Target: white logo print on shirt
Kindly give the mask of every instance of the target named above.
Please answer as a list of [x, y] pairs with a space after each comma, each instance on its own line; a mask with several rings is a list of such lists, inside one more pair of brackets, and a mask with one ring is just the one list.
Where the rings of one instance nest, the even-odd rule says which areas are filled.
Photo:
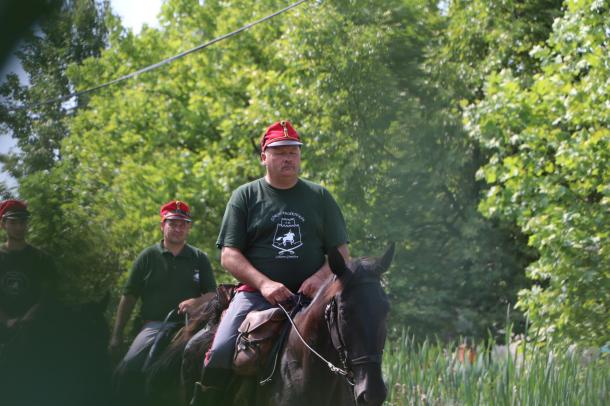
[[295, 250], [303, 245], [301, 238], [301, 233], [299, 224], [297, 224], [295, 218], [282, 217], [280, 221], [277, 225], [273, 240], [272, 246], [279, 250], [277, 258], [299, 258], [295, 254]]

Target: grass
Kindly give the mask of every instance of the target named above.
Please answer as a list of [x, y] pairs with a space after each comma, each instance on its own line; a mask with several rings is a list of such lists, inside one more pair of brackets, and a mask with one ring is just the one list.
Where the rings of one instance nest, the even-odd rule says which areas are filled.
[[398, 406], [413, 405], [501, 405], [505, 406], [520, 405], [569, 405], [604, 406], [610, 404], [610, 358], [607, 354], [587, 360], [582, 351], [535, 346], [524, 341], [511, 345], [511, 350], [501, 351], [503, 347], [495, 347], [489, 343], [478, 346], [476, 353], [472, 352], [473, 362], [468, 361], [468, 351], [461, 362], [459, 355], [458, 345], [450, 346], [429, 341], [418, 343], [404, 332], [399, 339], [387, 343], [383, 363], [383, 368], [389, 391], [386, 405]]

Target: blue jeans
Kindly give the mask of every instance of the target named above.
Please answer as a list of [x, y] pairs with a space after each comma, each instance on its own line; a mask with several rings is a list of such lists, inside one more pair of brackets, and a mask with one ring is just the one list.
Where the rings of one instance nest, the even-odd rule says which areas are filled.
[[136, 370], [141, 370], [147, 357], [154, 340], [157, 334], [160, 330], [163, 324], [163, 321], [150, 321], [145, 324], [132, 343], [128, 351], [121, 362], [122, 365], [131, 370], [138, 369]]
[[233, 299], [219, 325], [206, 361], [202, 385], [219, 387], [226, 383], [226, 376], [231, 372], [234, 352], [239, 327], [249, 312], [255, 310], [259, 311], [268, 309], [274, 307], [258, 292], [238, 292]]
[[152, 321], [145, 324], [132, 343], [127, 353], [117, 367], [114, 374], [114, 386], [115, 394], [118, 398], [119, 404], [128, 405], [138, 405], [144, 402], [144, 374], [142, 370], [155, 337], [163, 325], [163, 321]]

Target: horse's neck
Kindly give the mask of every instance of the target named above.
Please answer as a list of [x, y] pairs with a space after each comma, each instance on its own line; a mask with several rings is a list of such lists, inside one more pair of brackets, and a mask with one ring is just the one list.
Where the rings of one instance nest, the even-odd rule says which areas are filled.
[[271, 404], [278, 405], [292, 404], [297, 405], [326, 404], [345, 404], [341, 400], [345, 395], [344, 383], [339, 376], [330, 371], [326, 362], [318, 358], [312, 350], [314, 350], [328, 361], [339, 366], [339, 357], [332, 343], [324, 315], [326, 306], [332, 298], [342, 287], [338, 281], [332, 279], [323, 286], [310, 305], [302, 311], [295, 317], [294, 322], [306, 344], [301, 339], [294, 329], [290, 333], [282, 356], [280, 377], [275, 381], [274, 388], [270, 393], [274, 394]]
[[[332, 348], [332, 345], [329, 346], [330, 342], [330, 337], [324, 316], [324, 305], [313, 303], [308, 308], [303, 311], [295, 321], [298, 329], [306, 342], [311, 346], [315, 346], [318, 348], [328, 347]], [[305, 347], [304, 343], [301, 344]]]
[[313, 350], [332, 363], [337, 363], [338, 355], [332, 344], [327, 324], [324, 315], [324, 310], [327, 303], [316, 303], [314, 302], [295, 319], [295, 324], [303, 339], [299, 338], [295, 331], [292, 332], [290, 339], [291, 352], [297, 365], [300, 365], [304, 373], [312, 373], [320, 369], [324, 369], [328, 370], [327, 363], [317, 357]]

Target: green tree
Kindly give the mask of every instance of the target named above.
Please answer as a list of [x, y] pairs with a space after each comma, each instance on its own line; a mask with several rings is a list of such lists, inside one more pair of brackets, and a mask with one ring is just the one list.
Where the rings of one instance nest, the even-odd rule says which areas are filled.
[[[99, 91], [68, 122], [70, 134], [61, 144], [62, 161], [47, 174], [35, 174], [22, 181], [22, 194], [41, 198], [52, 194], [57, 221], [40, 232], [40, 236], [67, 229], [64, 246], [82, 245], [82, 251], [66, 253], [66, 264], [91, 263], [86, 271], [69, 273], [73, 284], [99, 291], [99, 286], [113, 286], [142, 248], [159, 238], [157, 210], [160, 204], [176, 197], [192, 204], [196, 220], [191, 241], [210, 253], [217, 270], [214, 242], [227, 199], [236, 186], [261, 175], [256, 146], [265, 125], [282, 118], [291, 119], [305, 140], [303, 176], [322, 183], [332, 190], [346, 214], [354, 256], [379, 252], [388, 241], [398, 241], [397, 259], [386, 283], [393, 302], [392, 321], [395, 326], [408, 325], [416, 334], [450, 337], [460, 334], [480, 335], [503, 321], [507, 303], [512, 303], [522, 282], [525, 263], [517, 237], [477, 213], [480, 186], [473, 177], [480, 161], [479, 151], [461, 128], [459, 105], [464, 78], [447, 78], [460, 63], [469, 63], [459, 55], [460, 46], [476, 48], [476, 42], [450, 42], [462, 14], [441, 16], [434, 1], [377, 0], [310, 2], [263, 25], [124, 84]], [[226, 2], [173, 0], [163, 4], [160, 29], [145, 29], [137, 36], [122, 29], [118, 20], [109, 18], [109, 48], [99, 56], [69, 68], [69, 79], [81, 90], [166, 58], [284, 7], [285, 1], [246, 1], [234, 6]], [[473, 88], [480, 85], [474, 78], [468, 78]], [[490, 54], [496, 43], [486, 42]]]
[[6, 186], [4, 182], [0, 182], [0, 200], [2, 200], [12, 198], [12, 195], [10, 191]]
[[610, 133], [607, 128], [609, 59], [607, 39], [610, 10], [604, 2], [592, 1], [568, 2], [564, 16], [554, 22], [552, 34], [546, 44], [534, 48], [531, 53], [539, 72], [532, 77], [522, 78], [509, 69], [493, 73], [487, 79], [484, 99], [469, 108], [466, 121], [470, 135], [479, 142], [490, 157], [478, 174], [490, 185], [480, 209], [490, 217], [499, 217], [513, 221], [529, 236], [529, 244], [539, 252], [540, 258], [528, 267], [528, 276], [539, 283], [521, 292], [519, 305], [527, 313], [544, 337], [566, 339], [600, 345], [609, 340], [610, 256], [608, 249], [610, 178]]
[[476, 212], [477, 196], [473, 191], [475, 167], [469, 159], [470, 153], [466, 137], [458, 138], [459, 127], [444, 110], [451, 107], [430, 81], [424, 68], [431, 37], [444, 26], [435, 5], [428, 2], [361, 2], [323, 16], [325, 22], [295, 32], [294, 40], [307, 52], [308, 40], [319, 41], [323, 29], [332, 34], [308, 59], [305, 71], [310, 74], [313, 92], [304, 92], [299, 105], [312, 105], [311, 113], [306, 112], [308, 121], [316, 123], [316, 139], [324, 140], [314, 162], [324, 180], [336, 190], [348, 218], [353, 249], [356, 254], [377, 252], [389, 241], [397, 241], [400, 247], [394, 266], [388, 277], [388, 285], [393, 304], [392, 319], [395, 326], [407, 326], [419, 336], [434, 334], [446, 338], [460, 334], [476, 335], [485, 334], [488, 327], [503, 319], [514, 281], [515, 259], [502, 249], [508, 243], [499, 236], [490, 237], [489, 226]]
[[61, 103], [38, 104], [44, 101], [65, 96], [74, 91], [74, 85], [66, 75], [66, 68], [73, 63], [78, 63], [91, 56], [98, 56], [105, 45], [106, 37], [106, 29], [104, 19], [109, 9], [108, 0], [52, 0], [49, 5], [49, 13], [42, 17], [39, 21], [22, 40], [15, 53], [27, 76], [28, 83], [21, 84], [17, 74], [9, 74], [0, 87], [0, 131], [13, 137], [17, 142], [18, 149], [14, 152], [0, 155], [0, 161], [11, 175], [18, 179], [30, 173], [51, 168], [60, 157], [60, 142], [68, 133], [65, 122], [71, 108], [81, 106], [86, 102], [85, 98], [78, 98]]
[[531, 75], [537, 71], [538, 65], [530, 54], [531, 48], [546, 41], [551, 31], [554, 19], [562, 15], [563, 0], [530, 0], [526, 1], [512, 0], [497, 1], [489, 0], [451, 0], [449, 4], [447, 14], [447, 27], [439, 34], [439, 48], [434, 48], [435, 54], [430, 57], [430, 73], [442, 91], [447, 93], [451, 100], [456, 101], [462, 99], [473, 101], [482, 96], [485, 79], [490, 73], [506, 68], [512, 69], [516, 75]]
[[[436, 7], [428, 2], [342, 2], [312, 5], [280, 18], [290, 20], [290, 25], [273, 23], [259, 27], [225, 43], [179, 61], [164, 70], [139, 78], [137, 83], [93, 97], [89, 111], [82, 111], [73, 122], [73, 133], [83, 135], [69, 139], [63, 150], [67, 165], [78, 166], [79, 173], [72, 176], [95, 223], [107, 224], [108, 244], [127, 243], [120, 256], [125, 267], [156, 232], [153, 214], [161, 201], [176, 197], [195, 203], [196, 212], [206, 211], [206, 221], [194, 236], [196, 242], [214, 253], [213, 243], [228, 194], [235, 186], [260, 175], [254, 147], [263, 127], [276, 118], [291, 117], [307, 140], [304, 176], [324, 183], [336, 193], [347, 216], [355, 254], [378, 252], [386, 241], [397, 240], [401, 247], [388, 285], [395, 304], [394, 323], [410, 325], [419, 334], [436, 333], [443, 336], [484, 333], [489, 325], [502, 319], [515, 281], [514, 269], [523, 269], [504, 247], [513, 243], [500, 235], [490, 236], [489, 227], [476, 211], [477, 196], [474, 186], [474, 170], [465, 138], [451, 139], [459, 126], [442, 127], [444, 107], [422, 69], [429, 38], [442, 25]], [[163, 9], [161, 31], [146, 30], [138, 37], [118, 31], [111, 34], [112, 50], [72, 72], [86, 86], [127, 72], [124, 66], [143, 66], [222, 33], [279, 8], [279, 2], [258, 2], [250, 7], [220, 7], [218, 3], [168, 2]], [[130, 212], [132, 201], [141, 202], [141, 210]], [[120, 212], [113, 220], [106, 216]]]
[[[86, 105], [86, 97], [77, 98], [61, 103], [37, 104], [43, 101], [65, 96], [75, 90], [74, 84], [65, 73], [69, 65], [100, 54], [106, 43], [107, 32], [104, 20], [109, 10], [108, 1], [80, 0], [55, 0], [48, 3], [50, 12], [43, 16], [18, 45], [16, 54], [27, 76], [27, 83], [21, 84], [16, 74], [10, 74], [0, 87], [0, 131], [13, 137], [17, 142], [17, 151], [0, 156], [5, 169], [20, 182], [19, 195], [29, 201], [33, 214], [30, 237], [35, 243], [54, 255], [59, 264], [66, 296], [76, 300], [101, 292], [94, 288], [104, 288], [103, 284], [92, 286], [81, 284], [79, 278], [95, 269], [92, 264], [109, 260], [104, 255], [96, 256], [91, 248], [99, 245], [96, 241], [95, 225], [89, 223], [86, 217], [77, 216], [80, 209], [69, 186], [64, 186], [65, 179], [50, 171], [61, 159], [61, 141], [69, 135], [68, 123], [74, 108]], [[68, 211], [60, 210], [61, 206], [76, 201]]]
[[[411, 270], [409, 277], [391, 284], [408, 300], [399, 301], [412, 324], [424, 326], [426, 331], [484, 335], [489, 328], [493, 333], [503, 326], [507, 307], [516, 303], [518, 290], [526, 286], [523, 269], [533, 257], [518, 229], [508, 223], [485, 220], [477, 211], [482, 184], [475, 180], [475, 173], [485, 158], [477, 143], [468, 137], [461, 124], [462, 104], [475, 101], [482, 93], [483, 82], [487, 72], [512, 65], [519, 73], [530, 74], [534, 68], [527, 50], [548, 37], [553, 19], [560, 12], [561, 1], [498, 2], [478, 1], [450, 1], [445, 16], [434, 29], [425, 44], [422, 78], [417, 94], [421, 103], [419, 120], [409, 144], [402, 148], [413, 168], [422, 171], [419, 177], [416, 171], [389, 178], [411, 178], [409, 199], [416, 199], [409, 213], [414, 219], [414, 229], [409, 255], [405, 260]], [[404, 127], [411, 128], [413, 117], [406, 116]]]
[[[127, 84], [105, 89], [94, 95], [86, 109], [80, 109], [70, 121], [70, 135], [62, 144], [62, 160], [52, 171], [51, 181], [46, 184], [59, 199], [57, 209], [64, 220], [69, 217], [74, 228], [68, 239], [86, 236], [88, 257], [99, 258], [85, 273], [69, 275], [74, 284], [89, 287], [103, 285], [116, 287], [117, 277], [125, 271], [141, 249], [160, 238], [158, 218], [159, 205], [176, 197], [191, 204], [196, 222], [190, 241], [215, 257], [214, 242], [229, 192], [239, 183], [259, 173], [251, 140], [258, 137], [262, 120], [257, 123], [239, 115], [249, 99], [248, 82], [265, 69], [258, 70], [256, 60], [266, 65], [262, 44], [272, 43], [279, 33], [273, 29], [256, 31], [260, 38], [241, 37], [242, 43], [232, 43], [190, 56]], [[138, 36], [124, 30], [117, 19], [109, 19], [111, 47], [98, 58], [90, 59], [80, 66], [74, 64], [69, 75], [81, 89], [111, 79], [189, 48], [261, 16], [278, 6], [256, 3], [252, 14], [233, 7], [225, 9], [213, 0], [204, 4], [176, 1], [165, 3], [161, 17], [163, 30], [146, 29]], [[31, 176], [23, 184], [22, 190], [36, 192], [39, 182]], [[78, 254], [70, 253], [67, 261], [78, 265]]]

